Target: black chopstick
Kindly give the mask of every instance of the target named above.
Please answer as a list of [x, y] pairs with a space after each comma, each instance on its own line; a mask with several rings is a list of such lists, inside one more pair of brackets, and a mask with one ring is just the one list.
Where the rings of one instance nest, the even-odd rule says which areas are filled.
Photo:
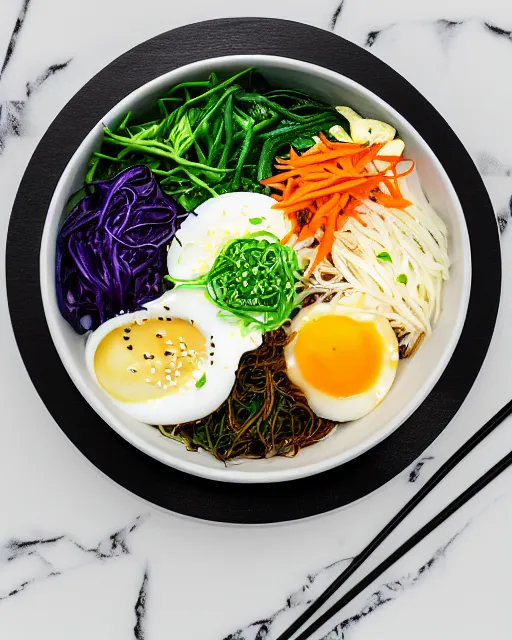
[[512, 451], [508, 454], [440, 512], [405, 542], [394, 552], [351, 589], [299, 635], [295, 640], [305, 640], [350, 602], [385, 571], [401, 558], [410, 550], [447, 519], [512, 464]]
[[[357, 556], [353, 559], [351, 563], [289, 627], [279, 636], [276, 640], [289, 640], [327, 601], [333, 595], [409, 514], [452, 470], [506, 418], [512, 413], [512, 399], [450, 457], [426, 483], [404, 506], [393, 518]], [[301, 635], [296, 639], [298, 640], [306, 636]], [[311, 630], [312, 624], [307, 631]]]

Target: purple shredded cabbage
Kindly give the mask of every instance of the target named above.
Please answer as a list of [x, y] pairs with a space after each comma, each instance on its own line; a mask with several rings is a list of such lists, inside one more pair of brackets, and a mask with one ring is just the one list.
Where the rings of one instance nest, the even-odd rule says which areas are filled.
[[86, 186], [86, 196], [74, 207], [62, 226], [57, 242], [56, 284], [59, 307], [62, 314], [79, 334], [94, 329], [112, 317], [140, 309], [142, 305], [158, 297], [163, 291], [163, 276], [167, 273], [166, 262], [167, 248], [186, 214], [179, 214], [176, 205], [172, 199], [164, 195], [150, 169], [144, 166], [135, 166], [121, 172], [111, 179], [97, 182]]

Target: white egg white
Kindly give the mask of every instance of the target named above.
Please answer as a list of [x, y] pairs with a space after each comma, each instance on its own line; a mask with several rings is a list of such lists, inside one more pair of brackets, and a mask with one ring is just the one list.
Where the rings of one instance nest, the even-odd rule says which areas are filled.
[[277, 203], [274, 199], [263, 194], [244, 192], [235, 192], [226, 194], [207, 200], [185, 219], [171, 244], [167, 259], [169, 275], [179, 280], [188, 280], [196, 278], [208, 272], [222, 246], [231, 239], [243, 237], [255, 232], [269, 232], [281, 239], [287, 234], [291, 225], [284, 212], [271, 207]]
[[[358, 419], [371, 412], [384, 398], [393, 384], [399, 359], [397, 338], [388, 320], [384, 317], [376, 314], [365, 312], [358, 308], [334, 303], [316, 303], [302, 309], [293, 320], [289, 328], [290, 333], [296, 332], [295, 337], [285, 349], [285, 355], [287, 366], [287, 372], [290, 380], [302, 390], [312, 410], [320, 417], [339, 422], [344, 422]], [[344, 397], [334, 397], [317, 389], [307, 382], [301, 372], [295, 357], [294, 348], [297, 338], [302, 326], [314, 318], [321, 315], [348, 315], [357, 321], [374, 323], [384, 342], [384, 353], [382, 365], [377, 379], [371, 388], [360, 394]]]
[[217, 307], [205, 298], [204, 291], [197, 289], [178, 289], [167, 292], [159, 298], [147, 304], [144, 310], [118, 316], [102, 324], [88, 337], [85, 354], [88, 371], [99, 385], [94, 366], [95, 353], [102, 339], [110, 332], [118, 327], [148, 318], [157, 318], [165, 315], [194, 322], [195, 327], [204, 335], [209, 349], [211, 336], [214, 344], [214, 357], [205, 359], [201, 366], [200, 374], [205, 373], [206, 383], [198, 389], [195, 385], [158, 399], [132, 403], [124, 402], [112, 397], [100, 386], [106, 397], [120, 409], [134, 418], [150, 424], [176, 424], [200, 419], [214, 411], [228, 398], [235, 381], [235, 375], [241, 356], [246, 352], [256, 348], [263, 342], [261, 333], [255, 332], [242, 336], [238, 327], [219, 318]]

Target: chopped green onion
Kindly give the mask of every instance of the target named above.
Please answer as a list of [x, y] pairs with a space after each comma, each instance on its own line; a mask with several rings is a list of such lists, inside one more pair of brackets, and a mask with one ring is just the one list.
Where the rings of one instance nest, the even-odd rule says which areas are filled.
[[262, 224], [262, 223], [265, 219], [265, 217], [255, 217], [253, 218], [249, 218], [249, 223], [253, 225], [257, 225]]
[[198, 389], [204, 386], [206, 382], [206, 375], [204, 372], [201, 377], [196, 381], [195, 385]]
[[392, 263], [392, 259], [389, 253], [387, 252], [382, 252], [378, 254], [377, 253], [376, 257], [381, 260], [384, 261], [391, 263]]
[[406, 274], [402, 273], [397, 276], [396, 281], [398, 282], [406, 285], [408, 281], [408, 278]]

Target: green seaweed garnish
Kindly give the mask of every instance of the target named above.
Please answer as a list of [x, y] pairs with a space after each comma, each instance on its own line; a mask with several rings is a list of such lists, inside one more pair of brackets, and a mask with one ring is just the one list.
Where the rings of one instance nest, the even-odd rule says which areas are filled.
[[194, 288], [205, 287], [207, 297], [224, 312], [241, 320], [243, 328], [247, 331], [254, 329], [262, 331], [271, 331], [281, 326], [288, 318], [297, 305], [296, 292], [296, 284], [300, 277], [300, 270], [296, 252], [290, 247], [281, 245], [278, 238], [273, 234], [265, 232], [256, 232], [246, 237], [232, 240], [225, 245], [216, 258], [212, 268], [204, 275], [194, 280], [184, 281], [165, 275], [165, 279], [180, 287]]

